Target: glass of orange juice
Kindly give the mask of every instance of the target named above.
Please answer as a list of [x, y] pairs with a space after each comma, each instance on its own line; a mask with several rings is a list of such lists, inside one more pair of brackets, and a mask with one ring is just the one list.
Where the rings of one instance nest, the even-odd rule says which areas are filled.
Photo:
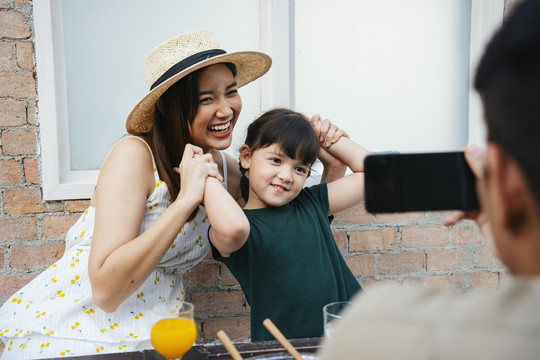
[[160, 303], [152, 307], [152, 325], [150, 338], [154, 349], [168, 360], [175, 359], [180, 359], [193, 345], [196, 339], [197, 332], [194, 320], [194, 308], [193, 304], [183, 301], [173, 301]]

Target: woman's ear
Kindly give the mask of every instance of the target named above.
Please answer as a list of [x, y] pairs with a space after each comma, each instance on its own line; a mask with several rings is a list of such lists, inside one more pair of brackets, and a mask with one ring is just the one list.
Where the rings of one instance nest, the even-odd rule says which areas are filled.
[[249, 169], [250, 165], [251, 155], [251, 149], [246, 145], [242, 145], [239, 151], [239, 157], [241, 166], [245, 169]]

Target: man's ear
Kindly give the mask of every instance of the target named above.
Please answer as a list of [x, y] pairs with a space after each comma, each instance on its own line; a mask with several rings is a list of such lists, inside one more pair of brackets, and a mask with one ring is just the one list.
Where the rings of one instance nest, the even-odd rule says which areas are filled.
[[489, 176], [488, 182], [494, 187], [492, 195], [497, 196], [496, 202], [499, 207], [500, 221], [507, 229], [513, 233], [517, 233], [526, 225], [529, 205], [532, 198], [529, 188], [523, 173], [520, 167], [514, 159], [503, 151], [498, 145], [490, 144], [488, 148], [486, 165]]
[[252, 153], [250, 148], [246, 145], [242, 145], [239, 151], [239, 157], [241, 166], [245, 169], [249, 169], [250, 165], [251, 155]]

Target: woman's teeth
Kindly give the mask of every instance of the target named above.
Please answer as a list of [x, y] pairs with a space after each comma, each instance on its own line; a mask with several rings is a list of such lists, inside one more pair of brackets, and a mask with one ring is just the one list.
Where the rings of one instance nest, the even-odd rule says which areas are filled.
[[228, 123], [220, 125], [212, 126], [208, 127], [209, 130], [216, 133], [221, 133], [225, 132], [229, 129], [230, 125], [230, 122], [228, 122]]

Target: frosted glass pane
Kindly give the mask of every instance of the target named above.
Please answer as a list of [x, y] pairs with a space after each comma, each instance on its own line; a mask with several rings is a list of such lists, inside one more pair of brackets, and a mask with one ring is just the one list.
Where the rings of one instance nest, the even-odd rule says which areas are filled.
[[[147, 93], [143, 65], [146, 54], [158, 44], [178, 34], [197, 29], [208, 29], [212, 31], [220, 43], [227, 51], [260, 50], [259, 2], [251, 0], [235, 0], [229, 1], [213, 0], [191, 1], [165, 0], [61, 0], [62, 4], [67, 87], [71, 170], [86, 170], [99, 169], [112, 145], [125, 133], [125, 119], [135, 104]], [[260, 112], [260, 84], [254, 83], [240, 89], [243, 100], [243, 110], [236, 130], [245, 128], [254, 115]], [[239, 144], [242, 140], [243, 131], [235, 131], [234, 144]], [[233, 145], [232, 151], [240, 145]]]
[[295, 0], [295, 108], [307, 114], [320, 113], [348, 131], [356, 141], [373, 151], [434, 151], [464, 148], [467, 142], [469, 79], [469, 57], [471, 0], [450, 1], [446, 0], [334, 0]]

